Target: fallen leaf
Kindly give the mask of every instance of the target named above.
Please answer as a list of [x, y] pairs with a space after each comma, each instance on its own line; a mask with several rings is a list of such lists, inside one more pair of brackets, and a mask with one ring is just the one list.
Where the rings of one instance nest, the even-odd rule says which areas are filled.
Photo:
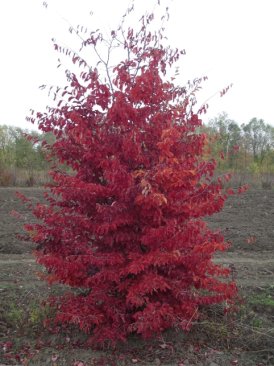
[[59, 356], [55, 354], [54, 356], [53, 354], [51, 358], [52, 362], [58, 361], [57, 360]]
[[81, 361], [75, 361], [73, 365], [74, 366], [85, 366], [85, 364]]

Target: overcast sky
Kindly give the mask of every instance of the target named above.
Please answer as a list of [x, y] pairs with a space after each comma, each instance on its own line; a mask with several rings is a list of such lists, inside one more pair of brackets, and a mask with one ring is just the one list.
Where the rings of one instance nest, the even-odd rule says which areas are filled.
[[[206, 121], [225, 110], [232, 119], [240, 123], [246, 123], [253, 117], [262, 118], [268, 123], [274, 126], [274, 41], [273, 0], [175, 0], [163, 1], [164, 7], [168, 2], [171, 16], [168, 25], [167, 35], [172, 46], [186, 49], [186, 55], [180, 61], [180, 82], [202, 76], [207, 75], [209, 79], [203, 86], [199, 99], [201, 103], [208, 99], [210, 107], [204, 119]], [[51, 40], [53, 37], [63, 44], [74, 47], [76, 45], [74, 37], [68, 32], [68, 20], [72, 25], [83, 24], [110, 30], [117, 25], [121, 16], [129, 3], [129, 0], [47, 0], [48, 6], [46, 10], [41, 0], [0, 0], [0, 36], [1, 46], [0, 69], [0, 124], [14, 125], [25, 128], [33, 127], [24, 120], [30, 108], [41, 110], [51, 102], [46, 93], [37, 89], [40, 84], [57, 85], [64, 81], [62, 70], [57, 69], [57, 60], [59, 56], [53, 49]], [[137, 13], [151, 9], [157, 0], [136, 0]], [[220, 98], [218, 91], [232, 82], [234, 87], [224, 97]], [[88, 15], [93, 10], [93, 16]]]

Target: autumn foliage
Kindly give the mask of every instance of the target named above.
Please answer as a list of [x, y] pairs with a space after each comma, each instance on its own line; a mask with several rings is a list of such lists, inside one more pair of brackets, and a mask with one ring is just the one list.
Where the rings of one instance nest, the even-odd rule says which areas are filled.
[[[229, 279], [229, 270], [213, 263], [212, 258], [215, 252], [225, 250], [228, 246], [220, 233], [210, 230], [202, 218], [222, 210], [226, 197], [222, 179], [214, 177], [215, 162], [202, 158], [207, 136], [198, 132], [202, 122], [192, 110], [200, 79], [186, 87], [175, 86], [173, 77], [168, 77], [170, 67], [179, 59], [181, 52], [163, 46], [162, 30], [154, 33], [148, 31], [154, 15], [141, 18], [141, 27], [137, 32], [130, 28], [126, 31], [121, 27], [112, 32], [106, 47], [110, 53], [116, 44], [126, 53], [124, 59], [112, 68], [107, 60], [100, 59], [100, 67], [104, 67], [106, 78], [102, 79], [98, 68], [90, 68], [80, 56], [69, 52], [73, 62], [85, 71], [67, 74], [70, 84], [57, 94], [58, 107], [49, 108], [47, 113], [34, 113], [31, 119], [35, 120], [43, 132], [52, 132], [55, 136], [55, 143], [45, 145], [50, 156], [67, 168], [55, 166], [50, 173], [53, 181], [45, 192], [46, 204], [39, 203], [32, 209], [40, 223], [25, 225], [31, 240], [37, 244], [36, 254], [38, 262], [48, 270], [47, 281], [65, 284], [77, 290], [61, 298], [55, 320], [63, 324], [72, 323], [91, 335], [91, 341], [98, 343], [123, 341], [133, 332], [147, 338], [171, 328], [189, 330], [193, 322], [198, 319], [201, 306], [223, 302], [231, 303], [237, 291], [235, 283]], [[99, 55], [99, 45], [104, 45], [105, 39], [97, 30], [83, 39], [82, 46], [93, 50]], [[63, 51], [56, 45], [57, 51]]]

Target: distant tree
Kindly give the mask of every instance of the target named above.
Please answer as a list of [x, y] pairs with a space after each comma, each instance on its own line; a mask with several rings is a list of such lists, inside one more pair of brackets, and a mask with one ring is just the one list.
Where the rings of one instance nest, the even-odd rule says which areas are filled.
[[261, 119], [254, 118], [247, 124], [242, 124], [242, 128], [244, 132], [245, 143], [249, 148], [253, 155], [253, 161], [261, 164], [267, 155], [269, 153], [270, 149], [274, 147], [274, 140], [273, 138], [274, 134], [273, 132], [274, 128], [267, 124]]
[[[32, 170], [35, 168], [37, 156], [36, 155], [36, 151], [31, 141], [26, 137], [21, 129], [18, 128], [14, 130], [16, 132], [14, 140], [15, 156], [15, 163], [16, 167], [20, 168], [24, 168]], [[37, 134], [32, 134], [33, 136], [37, 137]]]
[[5, 173], [7, 178], [8, 171], [16, 175], [16, 170], [20, 169], [24, 171], [28, 174], [28, 180], [30, 184], [33, 180], [34, 171], [43, 170], [48, 170], [49, 165], [45, 158], [45, 150], [42, 145], [42, 140], [45, 138], [51, 139], [50, 137], [44, 136], [40, 133], [33, 131], [22, 130], [21, 128], [17, 127], [2, 125], [4, 126], [0, 126], [0, 175]]
[[14, 136], [14, 128], [10, 126], [5, 125], [1, 125], [3, 126], [0, 126], [0, 167], [5, 167], [14, 165], [15, 158], [14, 141], [15, 143]]
[[226, 167], [232, 167], [236, 156], [237, 148], [241, 145], [242, 139], [241, 129], [237, 123], [229, 118], [226, 112], [223, 112], [216, 117], [210, 120], [208, 124], [210, 129], [209, 133], [213, 134], [216, 137], [213, 142], [213, 150], [215, 153], [221, 153], [226, 163]]

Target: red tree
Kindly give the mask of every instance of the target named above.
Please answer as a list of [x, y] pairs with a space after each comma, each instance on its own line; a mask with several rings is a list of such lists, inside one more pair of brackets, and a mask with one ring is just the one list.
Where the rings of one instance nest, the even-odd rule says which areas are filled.
[[[86, 69], [79, 75], [67, 72], [70, 85], [57, 94], [58, 107], [48, 109], [48, 113], [37, 113], [30, 119], [37, 122], [41, 131], [55, 133], [55, 143], [46, 145], [50, 155], [71, 169], [52, 168], [51, 174], [53, 182], [45, 194], [47, 204], [37, 204], [32, 210], [40, 222], [26, 227], [32, 241], [37, 243], [36, 255], [38, 262], [47, 268], [49, 281], [62, 283], [81, 290], [62, 297], [56, 320], [62, 323], [73, 323], [92, 335], [90, 339], [99, 342], [125, 340], [130, 333], [137, 333], [149, 337], [172, 327], [188, 330], [199, 315], [201, 305], [232, 301], [236, 293], [236, 283], [222, 279], [229, 276], [229, 270], [213, 263], [212, 258], [215, 252], [224, 250], [229, 246], [219, 233], [211, 231], [201, 218], [221, 210], [226, 199], [221, 179], [214, 179], [215, 162], [203, 159], [206, 136], [197, 132], [202, 120], [193, 112], [194, 96], [201, 80], [197, 80], [186, 88], [178, 87], [165, 73], [177, 60], [182, 52], [163, 46], [162, 29], [154, 34], [148, 30], [154, 15], [141, 18], [141, 29], [136, 32], [130, 28], [125, 32], [123, 26], [112, 32], [107, 44], [108, 60], [101, 59], [99, 48], [106, 40], [98, 31], [83, 39], [82, 46], [92, 48], [100, 59], [100, 64], [105, 68], [106, 78], [103, 82], [96, 68], [90, 68], [80, 56], [67, 50], [75, 64]], [[118, 44], [127, 55], [114, 69], [109, 66], [109, 56]], [[56, 44], [57, 51], [64, 51]]]

